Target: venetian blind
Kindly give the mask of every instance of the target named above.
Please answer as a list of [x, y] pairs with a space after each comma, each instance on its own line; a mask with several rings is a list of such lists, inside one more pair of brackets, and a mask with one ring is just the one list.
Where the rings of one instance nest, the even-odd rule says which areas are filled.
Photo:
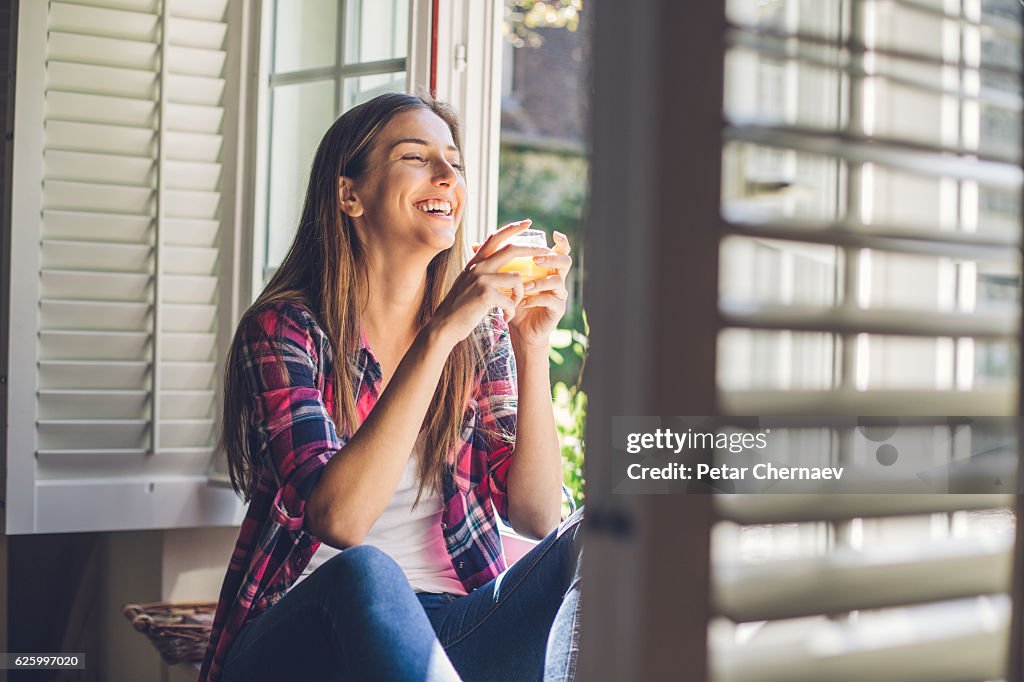
[[[818, 3], [737, 0], [728, 4], [722, 217], [723, 223], [718, 386], [724, 412], [739, 415], [1016, 415], [1020, 317], [1021, 65], [1021, 8], [1015, 0], [829, 0]], [[713, 603], [717, 615], [709, 632], [714, 679], [721, 681], [857, 679], [888, 680], [993, 680], [1007, 675], [1013, 496], [1009, 494], [805, 495], [717, 496], [718, 523], [713, 534]], [[847, 455], [853, 432], [838, 428], [798, 435]], [[996, 474], [1014, 481], [1016, 458], [1005, 458]], [[938, 443], [953, 442], [952, 429], [938, 425]], [[935, 456], [954, 458], [953, 447]]]
[[[50, 2], [46, 16], [40, 224], [38, 287], [35, 460], [30, 482], [34, 498], [30, 524], [21, 513], [14, 479], [9, 484], [11, 523], [37, 531], [100, 530], [230, 522], [235, 506], [221, 491], [206, 490], [206, 470], [214, 450], [217, 376], [219, 297], [224, 293], [219, 271], [226, 120], [227, 0], [78, 0]], [[13, 296], [34, 290], [14, 281]], [[12, 449], [8, 458], [27, 456]]]

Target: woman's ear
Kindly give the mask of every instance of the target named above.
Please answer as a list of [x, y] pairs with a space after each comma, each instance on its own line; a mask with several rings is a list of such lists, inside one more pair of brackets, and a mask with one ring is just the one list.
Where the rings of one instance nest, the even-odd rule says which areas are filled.
[[355, 194], [352, 179], [340, 175], [338, 187], [341, 210], [352, 218], [361, 216], [364, 212], [361, 203]]

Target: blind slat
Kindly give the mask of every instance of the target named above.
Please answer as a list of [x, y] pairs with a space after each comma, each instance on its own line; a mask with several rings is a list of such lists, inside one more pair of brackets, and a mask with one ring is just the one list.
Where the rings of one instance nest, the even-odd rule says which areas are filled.
[[945, 512], [992, 509], [1012, 506], [1014, 502], [1013, 494], [926, 494], [892, 495], [860, 494], [828, 495], [808, 493], [797, 495], [720, 495], [715, 498], [716, 509], [720, 518], [742, 524], [777, 524], [822, 521], [843, 521], [855, 518], [875, 518]]
[[944, 336], [1002, 340], [1013, 340], [1019, 332], [1019, 319], [1010, 309], [1003, 314], [985, 313], [932, 312], [917, 310], [875, 309], [781, 305], [730, 304], [724, 301], [719, 303], [723, 327], [825, 332], [849, 335], [860, 333], [934, 337]]
[[1002, 678], [1009, 626], [1009, 599], [1003, 595], [886, 612], [875, 615], [864, 614], [856, 621], [839, 622], [818, 620], [804, 628], [795, 628], [789, 637], [773, 639], [766, 625], [760, 641], [755, 639], [743, 645], [734, 645], [712, 632], [712, 664], [715, 680], [722, 682], [820, 682], [824, 680], [871, 680], [875, 682], [962, 682], [966, 680], [992, 680]]
[[919, 545], [860, 550], [838, 549], [824, 556], [747, 565], [721, 565], [717, 571], [713, 594], [716, 612], [736, 622], [782, 619], [865, 609], [874, 609], [1004, 592], [1009, 589], [1012, 561], [1011, 542], [986, 542], [968, 539], [957, 539]]

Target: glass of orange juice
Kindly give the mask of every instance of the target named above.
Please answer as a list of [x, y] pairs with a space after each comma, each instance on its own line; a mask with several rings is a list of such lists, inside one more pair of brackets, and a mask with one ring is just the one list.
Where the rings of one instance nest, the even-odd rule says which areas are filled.
[[[532, 256], [522, 256], [514, 258], [499, 269], [499, 272], [508, 273], [516, 272], [520, 273], [524, 284], [550, 275], [552, 271], [535, 263]], [[543, 230], [527, 229], [508, 239], [505, 244], [521, 246], [528, 246], [548, 248], [546, 234]]]

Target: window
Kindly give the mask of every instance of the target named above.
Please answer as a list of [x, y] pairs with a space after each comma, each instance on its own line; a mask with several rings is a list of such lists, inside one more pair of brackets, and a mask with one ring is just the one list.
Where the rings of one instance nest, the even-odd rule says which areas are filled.
[[409, 41], [409, 0], [370, 1], [366, 0], [278, 0], [268, 4], [270, 41], [268, 138], [266, 185], [266, 223], [265, 278], [280, 264], [293, 238], [316, 145], [330, 124], [344, 111], [386, 91], [409, 91], [406, 60]]

